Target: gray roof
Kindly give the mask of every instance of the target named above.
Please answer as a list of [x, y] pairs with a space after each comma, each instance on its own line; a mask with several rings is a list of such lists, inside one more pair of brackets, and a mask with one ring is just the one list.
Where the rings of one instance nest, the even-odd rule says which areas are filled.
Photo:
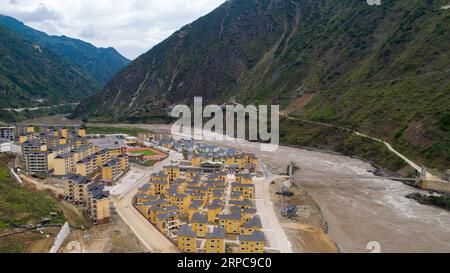
[[259, 216], [254, 216], [254, 217], [242, 227], [246, 228], [262, 228], [262, 224]]
[[266, 241], [265, 236], [263, 232], [257, 231], [250, 235], [240, 235], [239, 237], [239, 241], [245, 241], [260, 242], [264, 242]]
[[206, 237], [208, 239], [224, 239], [225, 237], [225, 229], [221, 227], [215, 227], [212, 233], [207, 234]]
[[181, 226], [180, 230], [178, 232], [178, 236], [189, 237], [196, 237], [196, 234], [189, 225], [185, 224], [186, 225]]
[[233, 213], [235, 214], [221, 214], [218, 216], [219, 220], [239, 220], [241, 219], [241, 215], [239, 214]]
[[206, 207], [209, 209], [217, 209], [222, 208], [222, 205], [220, 201], [218, 200], [214, 200], [214, 201]]
[[194, 213], [192, 217], [192, 218], [191, 222], [194, 223], [206, 223], [208, 222], [208, 218], [206, 214], [198, 213]]
[[199, 200], [193, 200], [190, 204], [189, 208], [199, 209], [202, 206], [203, 202]]
[[68, 180], [73, 183], [80, 184], [87, 184], [91, 183], [91, 180], [90, 180], [86, 177], [80, 175], [74, 174], [70, 174], [65, 176], [64, 175], [64, 179]]

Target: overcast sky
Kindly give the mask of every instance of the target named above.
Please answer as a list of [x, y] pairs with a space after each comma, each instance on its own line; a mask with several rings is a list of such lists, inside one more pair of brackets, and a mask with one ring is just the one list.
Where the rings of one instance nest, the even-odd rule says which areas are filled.
[[166, 38], [176, 30], [211, 11], [226, 0], [0, 0], [0, 13], [14, 17], [39, 30], [56, 35], [64, 35], [84, 40], [100, 47], [114, 47], [122, 54], [132, 60]]

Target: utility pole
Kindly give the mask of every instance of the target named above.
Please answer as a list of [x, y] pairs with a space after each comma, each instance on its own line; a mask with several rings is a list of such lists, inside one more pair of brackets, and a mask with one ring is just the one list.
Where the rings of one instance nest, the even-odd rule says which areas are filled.
[[288, 168], [289, 170], [289, 177], [291, 186], [294, 185], [294, 180], [293, 176], [294, 168], [294, 164], [295, 163], [291, 162]]

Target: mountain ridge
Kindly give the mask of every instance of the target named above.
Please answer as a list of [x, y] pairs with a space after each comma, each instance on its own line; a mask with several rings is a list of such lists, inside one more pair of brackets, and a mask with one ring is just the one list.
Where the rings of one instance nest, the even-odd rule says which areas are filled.
[[[385, 0], [381, 6], [370, 6], [363, 0], [336, 1], [332, 0], [236, 0], [228, 1], [207, 15], [182, 28], [133, 62], [114, 77], [101, 92], [81, 103], [74, 116], [88, 116], [92, 121], [131, 122], [152, 122], [167, 114], [174, 105], [180, 103], [190, 104], [194, 96], [202, 96], [206, 103], [221, 103], [235, 101], [245, 104], [280, 104], [283, 109], [289, 109], [307, 119], [345, 126], [383, 139], [398, 146], [400, 150], [418, 157], [425, 163], [442, 168], [450, 164], [450, 137], [448, 127], [450, 96], [450, 84], [448, 80], [450, 65], [450, 11], [439, 8], [446, 3], [442, 0], [421, 1], [417, 0], [405, 1]], [[297, 107], [292, 103], [302, 99], [306, 102]], [[291, 136], [290, 142], [295, 142], [295, 136]]]
[[[42, 106], [51, 106], [63, 103], [79, 102], [84, 97], [92, 94], [100, 88], [100, 87], [91, 77], [78, 67], [65, 60], [46, 48], [25, 39], [0, 23], [0, 109], [11, 108], [37, 107]], [[8, 111], [2, 110], [0, 117], [9, 119], [13, 118]]]
[[130, 63], [130, 60], [124, 57], [115, 49], [111, 47], [104, 48], [95, 46], [83, 40], [69, 37], [65, 35], [49, 35], [44, 32], [32, 28], [26, 25], [22, 22], [12, 17], [0, 14], [0, 23], [33, 42], [38, 43], [83, 69], [94, 79], [103, 85], [114, 76], [117, 72]]

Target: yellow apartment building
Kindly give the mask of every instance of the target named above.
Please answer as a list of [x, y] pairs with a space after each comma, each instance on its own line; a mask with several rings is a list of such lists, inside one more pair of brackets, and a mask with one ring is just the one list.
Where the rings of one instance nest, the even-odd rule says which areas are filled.
[[88, 186], [89, 196], [89, 203], [88, 212], [90, 217], [95, 224], [105, 224], [110, 223], [112, 202], [108, 191], [104, 191], [104, 186], [94, 183]]
[[239, 238], [239, 252], [242, 253], [264, 253], [264, 250], [266, 242], [265, 236], [263, 232], [254, 232], [253, 234], [249, 235], [241, 235], [237, 238]]
[[72, 174], [67, 175], [63, 178], [64, 188], [64, 192], [65, 200], [80, 205], [87, 205], [89, 201], [89, 194], [88, 187], [91, 182], [89, 179], [83, 176]]
[[179, 167], [180, 166], [171, 165], [173, 166], [168, 166], [164, 167], [164, 172], [168, 177], [169, 182], [171, 182], [175, 180], [180, 178], [181, 171]]
[[110, 161], [104, 165], [102, 167], [102, 179], [104, 182], [111, 183], [115, 182], [118, 178], [123, 172], [121, 168], [121, 164], [119, 159], [115, 158]]
[[213, 223], [217, 221], [218, 216], [221, 212], [223, 207], [222, 203], [218, 200], [216, 200], [207, 206], [208, 217], [208, 221], [209, 223]]
[[253, 184], [253, 179], [251, 175], [249, 174], [236, 174], [235, 176], [235, 180], [237, 183], [244, 184]]
[[220, 227], [215, 227], [212, 233], [207, 234], [206, 237], [206, 243], [205, 245], [206, 249], [205, 253], [225, 253], [225, 229]]
[[79, 137], [85, 137], [86, 135], [86, 129], [82, 127], [81, 127], [77, 129], [77, 133]]
[[159, 180], [150, 180], [149, 183], [150, 187], [149, 190], [149, 194], [152, 195], [160, 195], [164, 193], [168, 188], [169, 187], [169, 183], [167, 181]]
[[227, 214], [229, 215], [223, 214], [219, 215], [218, 217], [220, 225], [220, 227], [224, 228], [226, 233], [229, 234], [240, 234], [241, 230], [241, 226], [242, 222], [241, 215], [237, 213], [232, 213], [234, 214]]
[[196, 246], [196, 234], [189, 225], [186, 224], [182, 226], [178, 232], [178, 246], [179, 250], [183, 253], [196, 253], [197, 249]]
[[243, 194], [243, 198], [246, 199], [254, 199], [255, 197], [255, 188], [254, 184], [246, 184], [236, 183], [232, 183], [232, 191], [235, 192], [242, 192]]
[[75, 164], [74, 157], [73, 153], [68, 153], [64, 154], [61, 154], [54, 158], [54, 175], [58, 176], [62, 176], [75, 173], [76, 169]]
[[90, 176], [94, 174], [98, 168], [97, 165], [97, 158], [95, 155], [88, 157], [76, 163], [76, 174], [78, 174], [84, 176]]
[[188, 210], [188, 217], [189, 221], [191, 221], [194, 214], [197, 213], [201, 212], [203, 208], [203, 202], [198, 200], [191, 200]]
[[254, 216], [253, 218], [242, 226], [242, 234], [245, 235], [250, 235], [261, 230], [262, 228], [262, 224], [259, 216]]
[[204, 238], [206, 237], [208, 221], [208, 218], [206, 214], [200, 213], [199, 214], [198, 212], [193, 214], [191, 221], [193, 231], [195, 232], [198, 238]]

